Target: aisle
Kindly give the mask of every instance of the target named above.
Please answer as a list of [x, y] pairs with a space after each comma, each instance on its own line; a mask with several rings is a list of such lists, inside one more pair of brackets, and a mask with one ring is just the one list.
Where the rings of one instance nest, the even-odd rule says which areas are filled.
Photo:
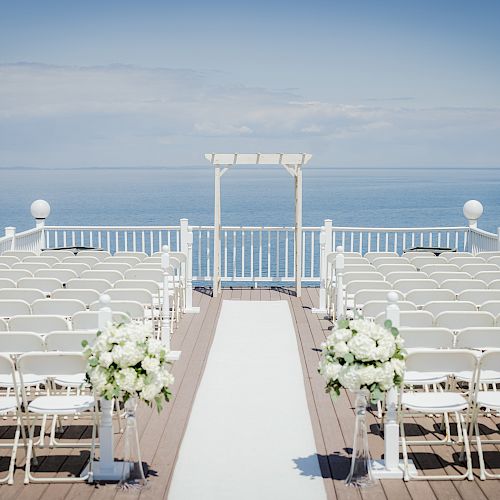
[[295, 334], [290, 310], [287, 301], [252, 302], [248, 301], [224, 301], [212, 346], [180, 450], [168, 496], [169, 500], [324, 500], [326, 496], [317, 458]]

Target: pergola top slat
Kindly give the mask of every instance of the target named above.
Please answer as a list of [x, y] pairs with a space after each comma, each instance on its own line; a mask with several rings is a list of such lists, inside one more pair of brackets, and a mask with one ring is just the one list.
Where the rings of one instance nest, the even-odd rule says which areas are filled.
[[311, 159], [312, 155], [304, 153], [211, 153], [205, 154], [205, 158], [214, 165], [230, 165], [245, 164], [250, 165], [254, 164], [281, 165], [304, 165]]

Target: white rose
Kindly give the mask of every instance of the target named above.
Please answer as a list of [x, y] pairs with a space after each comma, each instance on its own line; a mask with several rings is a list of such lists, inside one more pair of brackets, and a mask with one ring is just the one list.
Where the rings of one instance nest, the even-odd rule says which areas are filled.
[[136, 388], [136, 384], [137, 374], [134, 368], [124, 368], [117, 372], [115, 376], [117, 382], [121, 389], [126, 392], [131, 393], [135, 392]]
[[98, 366], [89, 371], [89, 375], [90, 381], [93, 388], [97, 394], [103, 394], [104, 388], [107, 383], [107, 371]]
[[160, 366], [160, 362], [157, 358], [149, 357], [144, 358], [142, 361], [141, 365], [144, 370], [149, 373], [155, 373], [159, 370]]
[[152, 401], [161, 391], [162, 387], [158, 384], [151, 383], [145, 385], [141, 392], [141, 397], [146, 401]]
[[345, 355], [349, 353], [349, 349], [348, 345], [344, 342], [337, 342], [334, 347], [336, 356], [340, 357], [344, 357]]
[[108, 368], [113, 362], [113, 355], [109, 352], [104, 352], [100, 354], [99, 359], [99, 364], [104, 368]]
[[374, 356], [376, 347], [375, 341], [366, 335], [361, 334], [357, 334], [347, 343], [348, 347], [357, 360], [364, 361], [369, 361], [374, 360]]
[[363, 385], [369, 386], [378, 380], [381, 374], [381, 370], [376, 367], [372, 365], [367, 365], [360, 368], [359, 373], [360, 384]]
[[339, 381], [343, 387], [352, 391], [360, 389], [359, 369], [357, 365], [353, 364], [351, 365], [344, 365], [340, 371], [338, 376]]
[[352, 336], [352, 331], [349, 329], [337, 329], [339, 330], [335, 330], [331, 336], [335, 341], [340, 342], [347, 342]]

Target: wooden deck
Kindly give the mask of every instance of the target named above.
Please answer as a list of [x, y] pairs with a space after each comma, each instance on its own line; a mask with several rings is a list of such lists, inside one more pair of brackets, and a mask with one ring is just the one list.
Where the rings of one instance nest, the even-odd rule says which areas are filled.
[[[349, 455], [354, 423], [353, 403], [345, 393], [334, 404], [325, 393], [323, 381], [317, 372], [320, 345], [331, 327], [331, 322], [311, 313], [311, 309], [318, 301], [318, 289], [306, 288], [300, 300], [286, 290], [225, 289], [217, 300], [201, 292], [196, 292], [194, 302], [201, 307], [201, 314], [184, 316], [173, 338], [173, 348], [182, 351], [181, 359], [174, 364], [173, 370], [176, 380], [173, 390], [173, 399], [160, 414], [144, 405], [139, 406], [138, 422], [143, 460], [149, 467], [149, 488], [141, 493], [119, 492], [114, 485], [60, 484], [37, 484], [23, 485], [24, 462], [22, 449], [18, 454], [18, 468], [13, 486], [0, 485], [1, 500], [19, 499], [76, 499], [87, 500], [132, 498], [151, 499], [167, 498], [170, 483], [176, 459], [213, 338], [222, 300], [288, 300], [295, 322], [306, 392], [324, 483], [329, 499], [427, 499], [475, 499], [498, 498], [499, 482], [494, 480], [482, 481], [412, 481], [405, 483], [399, 480], [381, 481], [372, 488], [361, 491], [346, 487], [343, 482], [349, 467]], [[53, 475], [55, 471], [62, 477], [78, 473], [85, 463], [88, 452], [44, 449], [40, 451], [41, 460], [34, 472]], [[449, 474], [457, 471], [453, 463], [459, 450], [448, 447], [419, 446], [412, 457], [423, 475], [443, 472]], [[410, 422], [408, 433], [430, 439], [436, 432], [437, 422], [429, 417]], [[376, 459], [382, 455], [383, 442], [378, 433], [378, 422], [373, 414], [369, 414], [370, 447]], [[90, 438], [89, 429], [82, 426], [70, 426], [61, 438], [86, 439]], [[500, 456], [498, 447], [490, 446], [486, 448], [485, 458], [500, 473]], [[499, 428], [500, 418], [484, 419], [483, 424], [493, 431]], [[9, 436], [12, 430], [5, 419], [0, 427], [0, 438]], [[121, 458], [122, 444], [121, 435], [116, 433], [116, 457]], [[0, 471], [6, 469], [6, 450], [1, 451]], [[475, 472], [477, 472], [477, 457], [475, 457]], [[192, 500], [213, 500], [208, 498]]]

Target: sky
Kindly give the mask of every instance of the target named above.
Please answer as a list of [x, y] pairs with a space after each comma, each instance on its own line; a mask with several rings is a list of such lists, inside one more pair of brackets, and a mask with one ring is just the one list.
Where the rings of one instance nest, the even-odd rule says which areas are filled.
[[42, 167], [69, 168], [202, 165], [206, 152], [312, 152], [311, 165], [341, 167], [500, 167], [500, 1], [426, 0], [413, 1], [335, 0], [170, 1], [88, 0], [84, 2], [0, 0], [0, 167]]

